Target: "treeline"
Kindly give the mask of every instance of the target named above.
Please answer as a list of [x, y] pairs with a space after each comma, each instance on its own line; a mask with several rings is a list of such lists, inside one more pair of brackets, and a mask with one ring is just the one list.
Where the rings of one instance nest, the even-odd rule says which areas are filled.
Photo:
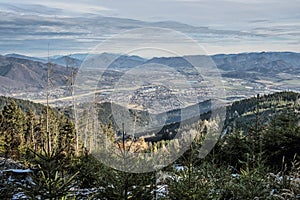
[[26, 178], [26, 183], [17, 182], [11, 185], [4, 176], [0, 181], [0, 195], [2, 199], [11, 199], [13, 194], [20, 190], [26, 193], [27, 198], [35, 199], [39, 198], [44, 199], [55, 199], [66, 195], [69, 191], [73, 173], [70, 173], [69, 169], [76, 157], [75, 140], [76, 135], [74, 123], [62, 113], [45, 106], [35, 104], [25, 101], [8, 98], [5, 103], [0, 113], [0, 156], [6, 159], [13, 159], [21, 162], [23, 166], [32, 169], [33, 173], [29, 182]]
[[26, 158], [29, 150], [36, 152], [40, 152], [47, 149], [48, 152], [61, 151], [66, 155], [73, 155], [75, 150], [74, 148], [75, 128], [73, 122], [69, 119], [65, 117], [65, 115], [54, 110], [49, 107], [31, 107], [35, 109], [22, 109], [14, 100], [10, 99], [3, 108], [0, 113], [0, 121], [1, 125], [0, 130], [0, 152], [2, 156], [20, 160], [18, 159]]
[[[139, 174], [128, 173], [109, 168], [89, 154], [88, 149], [83, 149], [81, 143], [77, 147], [75, 125], [64, 114], [44, 106], [39, 114], [33, 110], [23, 110], [13, 100], [6, 103], [1, 112], [1, 126], [0, 131], [1, 156], [22, 161], [24, 165], [33, 169], [31, 180], [21, 185], [17, 183], [9, 185], [4, 177], [0, 181], [0, 196], [4, 199], [11, 199], [13, 194], [19, 189], [29, 199], [157, 199], [274, 199], [300, 199], [300, 165], [299, 161], [300, 133], [300, 108], [298, 94], [290, 92], [283, 92], [269, 95], [255, 97], [232, 104], [227, 110], [225, 133], [221, 135], [218, 142], [205, 158], [200, 158], [203, 141], [214, 134], [218, 135], [217, 131], [218, 119], [201, 120], [191, 124], [182, 126], [177, 131], [184, 137], [195, 133], [195, 139], [188, 150], [178, 159], [173, 163], [156, 172]], [[146, 146], [145, 152], [166, 150], [166, 146], [174, 145], [184, 138], [178, 138], [173, 140], [163, 140]], [[107, 132], [114, 133], [112, 127], [103, 125], [102, 134]], [[113, 140], [117, 140], [116, 135], [111, 135]], [[126, 142], [134, 139], [128, 138]]]
[[[198, 139], [195, 140], [188, 151], [176, 162], [184, 167], [183, 170], [173, 170], [171, 176], [166, 183], [169, 187], [169, 192], [166, 199], [300, 199], [300, 158], [299, 154], [300, 140], [300, 107], [298, 94], [291, 92], [283, 92], [270, 95], [260, 96], [234, 103], [232, 106], [227, 107], [227, 117], [226, 122], [230, 129], [225, 128], [226, 134], [222, 135], [212, 151], [203, 159], [199, 159], [199, 150], [202, 146], [203, 139], [207, 134], [207, 128], [202, 128], [198, 128]], [[204, 122], [197, 122], [199, 127], [205, 126]]]

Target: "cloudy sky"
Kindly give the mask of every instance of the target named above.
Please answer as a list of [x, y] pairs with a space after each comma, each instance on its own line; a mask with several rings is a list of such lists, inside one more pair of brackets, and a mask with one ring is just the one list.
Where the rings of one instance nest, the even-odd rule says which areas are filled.
[[[0, 1], [0, 54], [19, 53], [34, 56], [41, 56], [46, 55], [49, 42], [51, 54], [67, 54], [79, 52], [90, 52], [97, 44], [125, 31], [137, 28], [150, 27], [170, 28], [181, 32], [192, 38], [202, 46], [208, 54], [265, 51], [291, 51], [300, 52], [300, 0], [254, 0], [250, 1], [244, 0], [128, 0], [86, 0], [60, 1], [56, 0], [48, 1], [44, 0], [36, 1], [31, 0], [23, 1], [12, 0], [8, 1]], [[183, 54], [196, 54], [191, 49], [185, 48]], [[118, 52], [118, 47], [115, 47], [104, 51], [113, 51]], [[135, 40], [141, 43], [141, 38], [146, 39], [142, 37]]]

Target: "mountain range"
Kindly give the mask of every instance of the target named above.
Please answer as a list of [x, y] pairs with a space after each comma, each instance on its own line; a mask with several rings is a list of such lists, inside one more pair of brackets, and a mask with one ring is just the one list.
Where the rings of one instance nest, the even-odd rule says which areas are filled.
[[[15, 57], [10, 55], [8, 56], [0, 56], [0, 76], [1, 92], [19, 92], [34, 91], [38, 92], [46, 87], [47, 85], [48, 64], [43, 62], [36, 61], [36, 59], [28, 59], [20, 58], [19, 56]], [[51, 64], [51, 69], [50, 74], [54, 74], [51, 77], [51, 84], [59, 86], [64, 85], [67, 83], [68, 72], [66, 68], [56, 64]]]
[[[300, 53], [288, 52], [261, 52], [257, 53], [221, 54], [211, 56], [221, 75], [229, 96], [242, 96], [246, 97], [259, 93], [268, 93], [283, 90], [299, 90], [300, 82]], [[78, 54], [56, 56], [50, 57], [51, 67], [51, 86], [54, 88], [62, 88], [66, 87], [72, 73], [72, 67], [76, 71], [84, 61], [87, 55], [99, 60], [105, 64], [112, 62], [109, 67], [114, 75], [113, 71], [118, 71], [115, 76], [121, 76], [122, 72], [140, 65], [152, 63], [172, 67], [179, 71], [183, 71], [192, 65], [186, 60], [200, 58], [203, 56], [163, 57], [148, 59], [137, 56], [122, 55], [106, 53], [96, 55]], [[9, 54], [4, 56], [0, 56], [0, 94], [5, 95], [18, 96], [19, 93], [38, 92], [44, 91], [47, 84], [47, 78], [48, 58], [38, 58], [15, 54]]]

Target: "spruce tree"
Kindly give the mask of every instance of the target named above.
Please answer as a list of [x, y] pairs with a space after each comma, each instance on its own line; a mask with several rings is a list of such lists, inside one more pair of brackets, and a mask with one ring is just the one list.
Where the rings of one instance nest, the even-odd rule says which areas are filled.
[[19, 108], [14, 100], [12, 100], [6, 105], [5, 105], [2, 111], [2, 125], [0, 129], [2, 134], [4, 138], [5, 157], [19, 158], [20, 156], [20, 151], [19, 151], [24, 143], [24, 137], [25, 117], [23, 111]]

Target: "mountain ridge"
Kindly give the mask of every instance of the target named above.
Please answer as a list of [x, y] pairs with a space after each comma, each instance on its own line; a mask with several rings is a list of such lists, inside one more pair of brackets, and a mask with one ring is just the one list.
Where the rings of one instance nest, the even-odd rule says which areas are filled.
[[[212, 56], [208, 58], [202, 55], [193, 55], [182, 57], [155, 57], [151, 59], [147, 59], [137, 56], [111, 54], [107, 53], [92, 55], [91, 56], [96, 62], [100, 67], [107, 67], [110, 75], [107, 80], [104, 80], [105, 85], [111, 85], [113, 81], [120, 80], [123, 74], [139, 65], [152, 64], [164, 65], [173, 68], [180, 73], [190, 77], [197, 76], [197, 72], [187, 60], [193, 59], [197, 62], [204, 58], [215, 63], [219, 72], [218, 78], [223, 81], [228, 93], [228, 98], [232, 98], [238, 96], [248, 97], [253, 94], [258, 93], [274, 92], [282, 90], [292, 90], [299, 91], [300, 81], [299, 82], [300, 72], [300, 53], [290, 52], [251, 52], [253, 53], [229, 54], [220, 54]], [[7, 56], [0, 56], [0, 86], [1, 84], [0, 94], [8, 95], [12, 93], [17, 96], [21, 93], [25, 94], [31, 91], [39, 92], [45, 88], [46, 84], [47, 72], [48, 64], [46, 63], [28, 59], [35, 59], [31, 57], [14, 58], [11, 54]], [[72, 54], [68, 56], [55, 56], [59, 60], [60, 64], [51, 63], [51, 74], [53, 87], [60, 89], [63, 94], [68, 92], [66, 88], [70, 82], [70, 77], [73, 72], [77, 73], [78, 67], [83, 62], [75, 58], [77, 63], [75, 66], [71, 62], [75, 60], [68, 61], [69, 57], [72, 59]], [[86, 54], [74, 54], [73, 56], [80, 55]], [[65, 59], [66, 65], [62, 66]], [[97, 59], [102, 61], [98, 63]], [[36, 96], [35, 93], [30, 96]]]

